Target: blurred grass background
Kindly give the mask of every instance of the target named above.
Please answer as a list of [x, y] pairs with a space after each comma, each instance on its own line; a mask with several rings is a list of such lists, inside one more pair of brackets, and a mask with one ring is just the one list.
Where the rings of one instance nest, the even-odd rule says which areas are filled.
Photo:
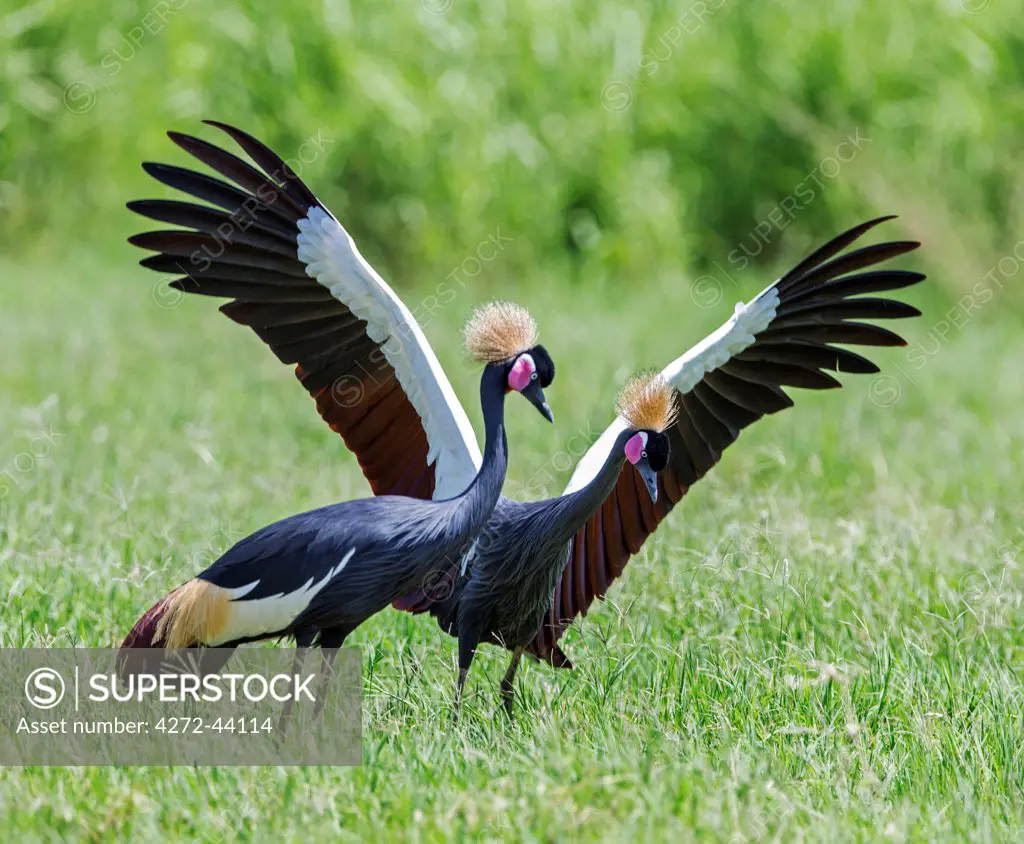
[[[117, 0], [97, 6], [44, 0], [11, 8], [2, 18], [0, 76], [0, 239], [9, 249], [66, 248], [70, 239], [117, 243], [133, 224], [120, 209], [126, 197], [153, 191], [138, 167], [139, 158], [166, 155], [165, 128], [191, 131], [204, 116], [237, 122], [286, 153], [322, 131], [326, 158], [313, 162], [319, 191], [389, 278], [407, 278], [460, 263], [483, 227], [498, 225], [523, 242], [505, 268], [526, 283], [542, 265], [578, 282], [672, 279], [684, 270], [704, 269], [744, 245], [762, 261], [798, 249], [881, 207], [903, 214], [911, 233], [931, 241], [931, 258], [949, 269], [939, 280], [953, 288], [981, 275], [1015, 243], [1024, 212], [1018, 137], [1024, 113], [1024, 36], [1013, 4], [985, 0], [827, 1], [811, 12], [798, 0], [761, 4], [725, 0], [569, 3], [556, 0], [480, 3], [464, 0], [298, 1], [270, 11], [264, 3], [163, 0], [154, 4]], [[760, 240], [750, 232], [803, 181], [816, 195], [800, 202], [799, 224], [784, 240], [776, 227]], [[835, 148], [855, 133], [866, 140], [854, 152]]]
[[162, 134], [169, 127], [224, 142], [201, 118], [237, 123], [301, 164], [302, 174], [418, 316], [478, 429], [477, 376], [455, 340], [469, 308], [499, 294], [530, 306], [560, 369], [549, 395], [559, 420], [552, 434], [529, 409], [510, 407], [510, 492], [559, 493], [582, 443], [609, 422], [614, 390], [630, 370], [674, 359], [815, 243], [869, 216], [900, 214], [879, 236], [920, 238], [925, 248], [899, 265], [928, 270], [931, 280], [906, 294], [926, 315], [902, 327], [910, 347], [873, 353], [884, 373], [831, 394], [796, 393], [797, 408], [754, 426], [689, 496], [601, 606], [565, 639], [579, 672], [523, 668], [517, 726], [493, 716], [504, 655], [487, 648], [474, 666], [465, 720], [449, 727], [455, 649], [428, 620], [383, 612], [351, 637], [366, 661], [365, 765], [360, 769], [0, 770], [0, 828], [18, 841], [108, 840], [299, 841], [406, 837], [416, 840], [908, 840], [1017, 838], [1023, 818], [1024, 598], [1019, 576], [1024, 450], [1020, 268], [1024, 247], [1020, 130], [1024, 97], [1024, 28], [1017, 9], [1002, 0], [795, 3], [442, 0], [265, 3], [186, 0], [84, 4], [54, 1], [7, 4], [0, 13], [0, 335], [0, 645], [114, 645], [148, 603], [258, 526], [302, 509], [367, 493], [365, 481], [285, 368], [205, 299], [176, 299], [123, 240], [146, 225], [123, 209], [127, 199], [173, 195], [142, 174], [140, 160], [188, 161]]

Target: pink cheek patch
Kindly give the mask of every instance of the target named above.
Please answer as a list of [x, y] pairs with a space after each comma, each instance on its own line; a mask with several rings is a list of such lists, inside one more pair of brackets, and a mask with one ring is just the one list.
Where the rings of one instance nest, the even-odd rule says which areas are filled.
[[628, 460], [631, 464], [636, 465], [641, 458], [642, 453], [645, 447], [645, 441], [642, 433], [637, 433], [626, 442], [625, 449], [625, 453]]
[[530, 382], [534, 367], [533, 362], [525, 355], [519, 358], [512, 367], [508, 376], [508, 384], [511, 389], [518, 391], [522, 391]]

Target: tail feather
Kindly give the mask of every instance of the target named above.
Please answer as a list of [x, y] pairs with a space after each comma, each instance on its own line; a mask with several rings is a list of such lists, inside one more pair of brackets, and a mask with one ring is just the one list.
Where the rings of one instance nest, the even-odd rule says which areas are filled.
[[550, 663], [553, 667], [566, 669], [570, 670], [574, 670], [574, 665], [562, 650], [556, 645], [552, 645], [551, 653], [548, 659]]
[[175, 664], [173, 658], [169, 663], [167, 651], [179, 649], [202, 649], [179, 666], [189, 672], [196, 671], [202, 676], [219, 671], [233, 652], [233, 645], [219, 645], [212, 650], [208, 647], [223, 634], [229, 614], [227, 592], [211, 583], [195, 578], [172, 591], [147, 610], [136, 623], [123, 642], [118, 657], [118, 673], [124, 682], [129, 676], [156, 670], [167, 671]]
[[420, 589], [415, 592], [397, 599], [392, 602], [392, 607], [397, 610], [416, 614], [426, 612], [433, 605], [434, 599], [428, 596], [425, 589]]
[[552, 643], [549, 645], [538, 645], [539, 636], [531, 645], [529, 649], [524, 653], [540, 662], [545, 662], [555, 668], [560, 668], [570, 670], [574, 670], [575, 666], [564, 652], [556, 644]]
[[167, 611], [168, 602], [174, 593], [172, 592], [146, 611], [133, 627], [122, 644], [121, 648], [162, 648], [166, 645], [158, 632], [158, 629], [162, 635], [163, 629], [162, 621]]
[[229, 613], [227, 592], [214, 584], [195, 577], [171, 592], [146, 612], [135, 625], [124, 641], [122, 648], [189, 648], [215, 643], [227, 624]]

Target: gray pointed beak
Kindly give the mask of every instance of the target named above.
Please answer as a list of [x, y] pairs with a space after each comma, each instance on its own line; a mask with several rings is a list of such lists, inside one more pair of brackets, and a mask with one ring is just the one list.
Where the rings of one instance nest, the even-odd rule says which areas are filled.
[[554, 416], [552, 410], [546, 401], [543, 391], [540, 385], [539, 381], [532, 381], [527, 387], [522, 390], [522, 395], [527, 398], [549, 422], [554, 422]]
[[636, 467], [643, 480], [652, 501], [656, 503], [658, 496], [658, 480], [657, 473], [651, 469], [645, 459], [636, 465]]

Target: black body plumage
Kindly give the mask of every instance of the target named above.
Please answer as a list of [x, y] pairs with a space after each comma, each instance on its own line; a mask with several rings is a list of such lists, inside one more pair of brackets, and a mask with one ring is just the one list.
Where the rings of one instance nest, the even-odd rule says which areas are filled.
[[444, 631], [458, 639], [459, 661], [459, 697], [479, 642], [486, 642], [511, 650], [514, 657], [500, 686], [506, 709], [511, 716], [514, 677], [522, 654], [534, 639], [551, 604], [556, 585], [567, 565], [572, 539], [578, 529], [611, 493], [625, 461], [623, 446], [635, 432], [629, 428], [618, 435], [601, 469], [592, 482], [576, 493], [537, 502], [520, 502], [501, 496], [486, 526], [478, 536], [464, 570], [455, 581], [450, 595], [428, 607]]
[[616, 439], [597, 477], [578, 492], [556, 498], [533, 502], [520, 502], [501, 495], [490, 518], [478, 537], [465, 570], [456, 581], [451, 596], [430, 609], [440, 625], [468, 648], [482, 640], [514, 651], [527, 646], [535, 638], [544, 614], [550, 607], [555, 586], [567, 563], [571, 540], [580, 527], [610, 494], [625, 462], [623, 446], [634, 431], [626, 429]]
[[[264, 638], [294, 636], [299, 644], [338, 647], [350, 631], [397, 598], [418, 587], [430, 573], [440, 571], [452, 576], [458, 572], [466, 551], [488, 519], [499, 496], [507, 466], [507, 445], [504, 423], [507, 363], [486, 366], [480, 384], [487, 439], [481, 469], [467, 491], [453, 499], [430, 501], [400, 496], [387, 496], [343, 502], [296, 515], [264, 527], [237, 543], [195, 579], [222, 589], [241, 591], [226, 603], [235, 614], [253, 601], [278, 600], [322, 584], [299, 611], [281, 625], [265, 623], [263, 628], [221, 641], [187, 641], [186, 646], [216, 645], [226, 647]], [[125, 647], [162, 647], [169, 631], [160, 632], [159, 620], [167, 611], [166, 598], [142, 618], [125, 642]], [[257, 621], [275, 617], [273, 612], [263, 612]]]

